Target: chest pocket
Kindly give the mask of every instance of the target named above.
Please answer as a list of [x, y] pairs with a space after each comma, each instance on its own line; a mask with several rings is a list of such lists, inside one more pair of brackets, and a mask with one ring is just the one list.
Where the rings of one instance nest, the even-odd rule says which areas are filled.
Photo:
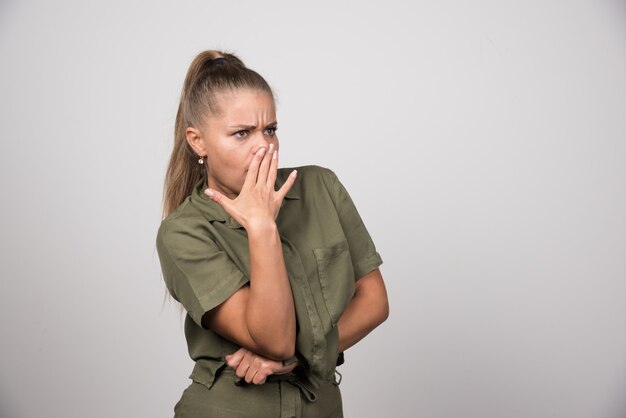
[[354, 273], [347, 240], [343, 239], [337, 243], [327, 247], [321, 247], [313, 249], [323, 296], [333, 327], [335, 327], [340, 317], [354, 295], [355, 286]]

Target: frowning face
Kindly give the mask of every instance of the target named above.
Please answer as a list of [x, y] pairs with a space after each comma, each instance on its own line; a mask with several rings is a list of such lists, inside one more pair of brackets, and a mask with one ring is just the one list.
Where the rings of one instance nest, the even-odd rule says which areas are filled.
[[206, 156], [206, 165], [208, 186], [219, 191], [231, 199], [235, 199], [241, 190], [251, 162], [255, 154], [260, 147], [269, 147], [273, 142], [275, 150], [279, 148], [278, 138], [276, 134], [277, 124], [274, 102], [270, 94], [266, 92], [246, 89], [239, 89], [218, 93], [215, 98], [219, 109], [219, 114], [209, 114], [205, 119], [204, 124], [200, 129], [190, 128], [186, 129], [187, 140], [199, 156]]

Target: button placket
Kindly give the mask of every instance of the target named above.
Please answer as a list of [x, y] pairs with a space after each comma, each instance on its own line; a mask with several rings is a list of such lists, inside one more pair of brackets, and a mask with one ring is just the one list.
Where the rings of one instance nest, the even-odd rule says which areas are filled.
[[[281, 235], [279, 236], [283, 245], [283, 255], [292, 259], [295, 272], [292, 277], [298, 284], [299, 288], [302, 292], [307, 310], [309, 322], [311, 326], [313, 339], [312, 358], [311, 366], [317, 376], [323, 376], [326, 357], [325, 349], [326, 345], [325, 337], [323, 330], [322, 321], [316, 307], [311, 287], [304, 270], [301, 259], [295, 247], [288, 239]], [[316, 387], [316, 383], [312, 382]]]

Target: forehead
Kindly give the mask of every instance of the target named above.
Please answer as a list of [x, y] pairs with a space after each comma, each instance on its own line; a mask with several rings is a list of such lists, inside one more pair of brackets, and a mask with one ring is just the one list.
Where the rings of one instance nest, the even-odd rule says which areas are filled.
[[218, 114], [214, 115], [215, 118], [229, 121], [236, 120], [242, 122], [253, 121], [249, 119], [262, 120], [269, 118], [275, 118], [275, 105], [273, 99], [269, 93], [263, 91], [243, 89], [237, 90], [231, 90], [220, 92], [215, 95], [216, 104], [219, 110]]

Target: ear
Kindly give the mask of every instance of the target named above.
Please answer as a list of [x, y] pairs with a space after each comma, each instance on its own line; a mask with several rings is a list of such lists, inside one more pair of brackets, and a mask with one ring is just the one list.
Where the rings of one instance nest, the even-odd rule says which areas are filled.
[[202, 139], [201, 132], [195, 128], [189, 127], [185, 130], [186, 139], [191, 147], [199, 156], [203, 157], [207, 155], [207, 151], [206, 151], [204, 142]]

